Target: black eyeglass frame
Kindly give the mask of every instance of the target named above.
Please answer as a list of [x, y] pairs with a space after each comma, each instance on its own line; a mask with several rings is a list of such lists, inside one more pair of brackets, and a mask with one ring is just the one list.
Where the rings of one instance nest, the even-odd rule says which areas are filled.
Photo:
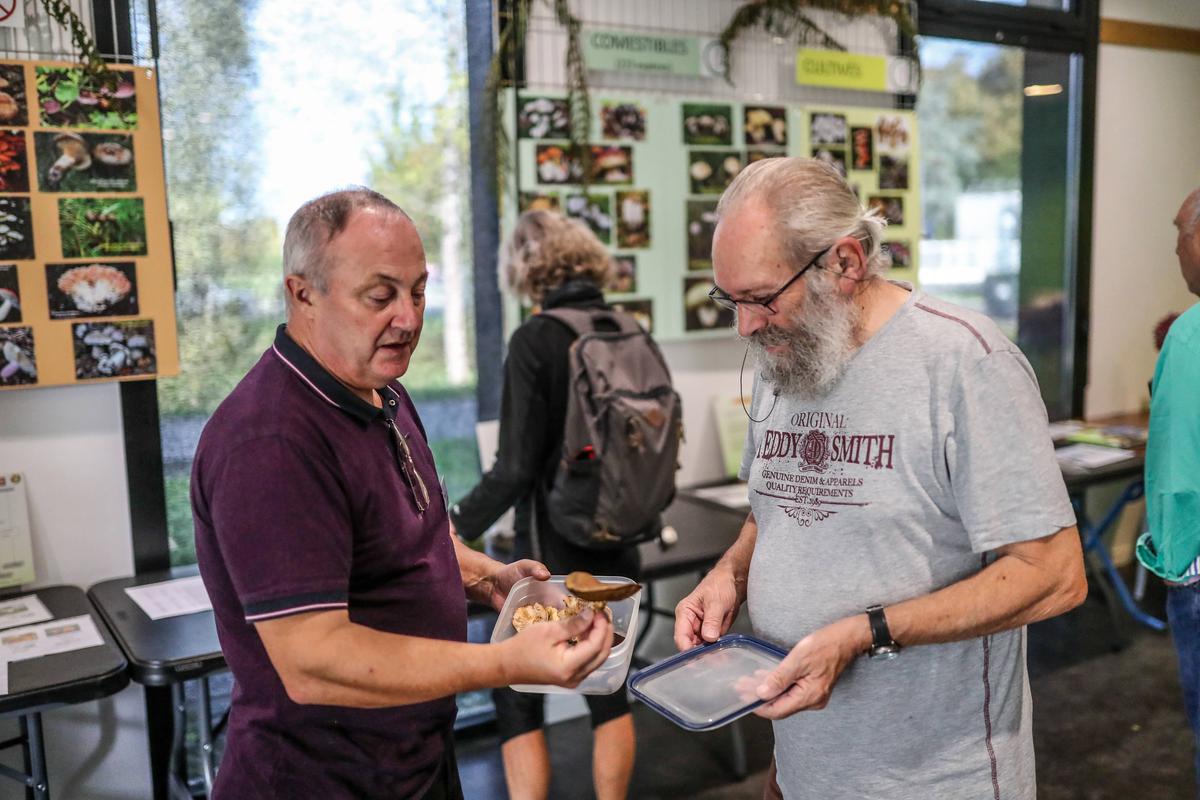
[[731, 310], [737, 311], [739, 306], [755, 307], [754, 312], [766, 315], [773, 315], [778, 312], [771, 305], [777, 299], [809, 270], [813, 267], [836, 246], [837, 241], [821, 251], [804, 267], [791, 277], [788, 281], [769, 297], [763, 300], [735, 300], [716, 285], [708, 292], [708, 298], [718, 305]]
[[427, 487], [417, 469], [405, 436], [399, 430], [393, 421], [387, 418], [386, 423], [393, 435], [397, 446], [397, 461], [402, 473], [410, 487], [414, 501], [419, 513], [423, 514], [430, 502], [430, 495]]

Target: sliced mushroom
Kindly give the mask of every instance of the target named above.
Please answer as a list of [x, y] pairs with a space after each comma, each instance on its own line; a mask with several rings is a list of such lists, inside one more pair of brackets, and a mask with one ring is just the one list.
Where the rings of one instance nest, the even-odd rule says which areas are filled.
[[66, 173], [72, 170], [76, 171], [85, 170], [91, 167], [92, 161], [86, 142], [76, 133], [62, 133], [55, 137], [54, 142], [59, 151], [60, 155], [47, 171], [46, 182], [49, 188], [56, 188]]
[[0, 288], [0, 322], [5, 321], [13, 310], [20, 311], [20, 305], [18, 295], [12, 290], [5, 288]]

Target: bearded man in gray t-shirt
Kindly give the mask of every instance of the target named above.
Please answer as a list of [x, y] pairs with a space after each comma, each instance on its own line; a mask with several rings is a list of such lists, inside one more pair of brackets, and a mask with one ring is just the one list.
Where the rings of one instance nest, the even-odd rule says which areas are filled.
[[716, 302], [736, 309], [738, 333], [747, 340], [757, 371], [741, 477], [749, 482], [750, 514], [735, 545], [676, 610], [675, 642], [682, 650], [719, 638], [746, 602], [755, 633], [791, 650], [778, 669], [761, 677], [759, 715], [775, 720], [776, 791], [789, 798], [1034, 798], [1036, 793], [1024, 626], [1063, 613], [1083, 601], [1087, 590], [1075, 517], [1047, 433], [1045, 408], [1027, 359], [988, 318], [880, 277], [888, 259], [881, 251], [882, 221], [864, 209], [836, 171], [811, 159], [779, 158], [760, 161], [743, 170], [721, 199], [713, 248]]

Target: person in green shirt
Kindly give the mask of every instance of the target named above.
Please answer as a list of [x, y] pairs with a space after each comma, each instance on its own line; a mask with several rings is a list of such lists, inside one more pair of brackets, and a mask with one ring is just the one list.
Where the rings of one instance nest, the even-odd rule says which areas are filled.
[[[1145, 490], [1148, 530], [1137, 542], [1138, 560], [1168, 583], [1167, 614], [1179, 657], [1179, 674], [1188, 718], [1196, 740], [1196, 777], [1200, 787], [1200, 398], [1200, 304], [1193, 305], [1173, 322], [1162, 346], [1152, 383], [1150, 421], [1145, 468]], [[1200, 297], [1200, 188], [1186, 198], [1174, 221], [1179, 233], [1176, 251], [1189, 292]]]

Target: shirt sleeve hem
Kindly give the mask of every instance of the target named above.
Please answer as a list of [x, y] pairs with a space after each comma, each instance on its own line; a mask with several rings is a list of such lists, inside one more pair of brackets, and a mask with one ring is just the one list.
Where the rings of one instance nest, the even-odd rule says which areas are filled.
[[1052, 535], [1061, 530], [1075, 526], [1078, 522], [1072, 514], [1056, 522], [1042, 521], [1019, 524], [994, 529], [970, 537], [972, 551], [976, 553], [985, 553], [1007, 545], [1036, 540]]
[[348, 607], [348, 600], [345, 592], [318, 592], [271, 599], [248, 604], [243, 607], [245, 622], [254, 623], [310, 611], [334, 610]]

